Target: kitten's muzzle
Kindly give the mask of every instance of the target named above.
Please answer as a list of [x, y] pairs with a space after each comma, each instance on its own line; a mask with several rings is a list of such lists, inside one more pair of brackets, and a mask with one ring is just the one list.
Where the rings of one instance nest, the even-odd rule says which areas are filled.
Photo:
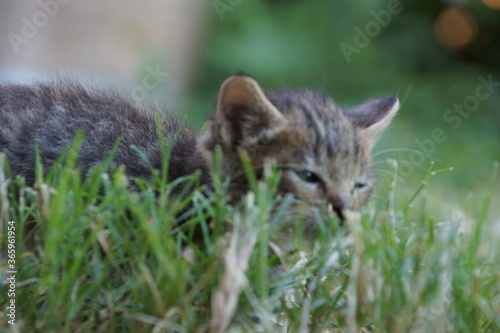
[[352, 201], [346, 196], [345, 195], [333, 194], [328, 197], [328, 204], [332, 211], [334, 211], [342, 222], [346, 221], [345, 220], [345, 210], [353, 208], [352, 207]]

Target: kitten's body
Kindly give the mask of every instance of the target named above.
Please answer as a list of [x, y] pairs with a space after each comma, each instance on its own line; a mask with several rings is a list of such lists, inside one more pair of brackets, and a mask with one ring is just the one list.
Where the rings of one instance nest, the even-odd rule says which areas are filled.
[[[45, 173], [50, 169], [64, 149], [71, 146], [77, 131], [84, 131], [85, 139], [79, 153], [79, 165], [85, 173], [93, 166], [106, 158], [117, 139], [122, 139], [114, 160], [116, 164], [126, 166], [127, 176], [149, 179], [151, 175], [151, 167], [161, 169], [160, 151], [154, 111], [141, 108], [130, 101], [116, 94], [89, 91], [76, 84], [59, 83], [54, 85], [21, 86], [9, 85], [0, 85], [0, 152], [5, 152], [9, 159], [10, 165], [15, 174], [24, 176], [28, 184], [34, 183], [35, 149], [34, 141], [38, 143], [38, 147]], [[171, 145], [172, 149], [169, 176], [173, 179], [190, 174], [199, 169], [202, 173], [202, 181], [209, 182], [208, 171], [203, 157], [196, 148], [196, 134], [170, 117], [158, 113], [167, 146]], [[140, 158], [131, 146], [135, 146], [143, 151], [149, 163]]]
[[[86, 171], [107, 156], [119, 136], [122, 140], [114, 159], [115, 163], [125, 165], [127, 176], [147, 179], [151, 177], [150, 166], [159, 170], [161, 162], [154, 112], [160, 117], [165, 143], [172, 147], [169, 168], [169, 180], [200, 170], [202, 183], [210, 184], [210, 169], [213, 165], [215, 148], [219, 146], [222, 152], [224, 173], [231, 178], [244, 173], [239, 154], [246, 152], [257, 171], [264, 163], [273, 161], [283, 166], [279, 194], [295, 196], [297, 207], [305, 213], [308, 221], [313, 224], [316, 211], [331, 208], [342, 218], [344, 208], [357, 208], [366, 202], [372, 187], [373, 173], [371, 167], [370, 153], [377, 133], [388, 124], [399, 106], [396, 97], [374, 100], [349, 110], [343, 110], [331, 100], [311, 91], [286, 90], [265, 94], [251, 77], [235, 76], [227, 80], [221, 88], [216, 111], [208, 123], [205, 132], [199, 137], [166, 114], [138, 107], [120, 95], [92, 92], [72, 84], [26, 86], [0, 85], [0, 151], [7, 154], [13, 172], [26, 178], [28, 183], [34, 183], [35, 143], [37, 142], [45, 172], [50, 169], [63, 149], [70, 146], [77, 130], [84, 131], [86, 138], [79, 155], [79, 165]], [[132, 148], [132, 144], [141, 149], [149, 160], [149, 166]], [[246, 191], [247, 187], [236, 186], [233, 195], [237, 197]]]

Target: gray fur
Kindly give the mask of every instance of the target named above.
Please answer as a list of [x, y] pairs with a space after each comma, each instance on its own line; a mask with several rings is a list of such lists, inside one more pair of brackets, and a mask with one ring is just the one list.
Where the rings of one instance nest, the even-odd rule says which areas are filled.
[[[49, 170], [63, 150], [71, 145], [78, 130], [84, 131], [86, 139], [80, 151], [78, 163], [84, 173], [107, 156], [118, 138], [122, 140], [114, 159], [115, 164], [126, 166], [127, 176], [147, 179], [151, 177], [150, 167], [161, 169], [160, 150], [154, 115], [158, 114], [166, 143], [172, 147], [168, 178], [173, 179], [190, 174], [197, 170], [202, 170], [202, 181], [208, 183], [209, 178], [204, 159], [196, 149], [196, 134], [171, 117], [157, 110], [141, 108], [128, 99], [113, 92], [99, 92], [88, 90], [79, 85], [65, 82], [59, 82], [55, 84], [41, 84], [32, 86], [10, 85], [0, 85], [0, 151], [7, 154], [13, 173], [24, 177], [29, 185], [34, 182], [35, 144], [37, 141], [45, 173]], [[133, 144], [143, 151], [149, 161], [149, 165], [131, 148]]]

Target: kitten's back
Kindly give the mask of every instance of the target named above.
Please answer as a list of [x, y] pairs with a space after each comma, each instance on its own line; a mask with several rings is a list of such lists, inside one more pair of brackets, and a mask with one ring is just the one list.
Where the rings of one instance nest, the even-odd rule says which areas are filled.
[[[166, 145], [172, 147], [169, 171], [170, 179], [190, 174], [197, 169], [202, 169], [204, 181], [208, 181], [205, 163], [202, 156], [195, 150], [197, 135], [171, 117], [157, 110], [141, 108], [126, 98], [114, 92], [99, 92], [86, 89], [79, 85], [66, 82], [60, 82], [53, 84], [42, 84], [31, 86], [9, 85], [0, 85], [0, 151], [8, 156], [11, 167], [15, 174], [25, 177], [28, 183], [34, 183], [35, 143], [36, 141], [46, 173], [66, 147], [70, 147], [77, 132], [82, 131], [86, 138], [79, 152], [79, 164], [84, 172], [107, 156], [117, 139], [122, 139], [114, 159], [114, 163], [127, 165], [127, 176], [150, 179], [150, 168], [161, 169], [160, 151], [155, 114], [157, 114]], [[136, 145], [147, 158], [149, 163], [145, 162], [131, 146]]]

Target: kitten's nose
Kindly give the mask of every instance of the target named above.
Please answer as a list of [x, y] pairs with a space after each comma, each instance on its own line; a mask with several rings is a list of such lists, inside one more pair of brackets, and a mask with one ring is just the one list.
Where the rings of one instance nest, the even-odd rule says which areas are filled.
[[341, 221], [342, 223], [345, 219], [344, 210], [348, 209], [352, 207], [352, 205], [351, 201], [347, 195], [343, 195], [342, 193], [334, 193], [336, 194], [331, 194], [328, 198], [329, 203]]

